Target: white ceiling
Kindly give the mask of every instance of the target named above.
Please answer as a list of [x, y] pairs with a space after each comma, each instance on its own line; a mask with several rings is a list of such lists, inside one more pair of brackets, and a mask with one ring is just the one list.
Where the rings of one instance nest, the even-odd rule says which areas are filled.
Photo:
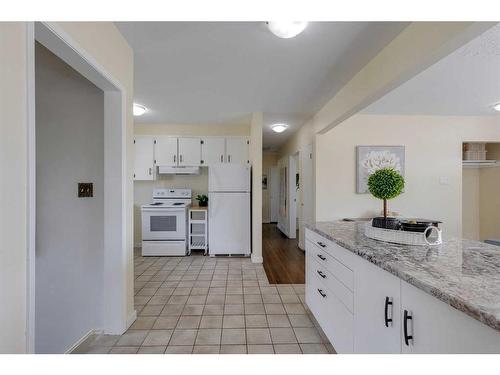
[[[320, 108], [330, 98], [381, 49], [405, 27], [406, 23], [372, 22], [314, 22], [298, 37], [290, 39], [280, 39], [271, 34], [263, 22], [118, 22], [118, 27], [134, 50], [135, 66], [134, 100], [150, 109], [146, 114], [136, 119], [136, 123], [173, 123], [180, 124], [247, 123], [250, 113], [257, 111], [265, 113], [264, 147], [274, 149], [280, 146], [303, 122]], [[272, 121], [290, 122], [290, 130], [278, 136], [270, 134], [268, 127]]]
[[494, 104], [500, 102], [500, 23], [446, 57], [394, 90], [365, 109], [362, 113], [379, 114], [430, 115], [451, 115], [464, 116], [487, 115], [499, 115], [491, 108]]

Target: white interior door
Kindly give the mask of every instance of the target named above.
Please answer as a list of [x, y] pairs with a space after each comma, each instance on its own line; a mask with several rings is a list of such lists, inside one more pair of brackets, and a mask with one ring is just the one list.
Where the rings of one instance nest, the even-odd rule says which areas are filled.
[[192, 137], [182, 137], [178, 139], [178, 148], [179, 166], [199, 166], [201, 163], [201, 139]]
[[292, 239], [296, 238], [297, 220], [297, 203], [296, 205], [297, 197], [296, 181], [297, 165], [297, 156], [289, 156], [289, 170], [290, 172], [288, 177], [289, 179], [288, 185], [289, 189], [288, 193], [290, 205], [289, 203], [288, 217], [287, 218], [289, 230], [288, 231], [288, 237]]
[[165, 166], [177, 166], [178, 161], [177, 160], [177, 137], [156, 137], [155, 152], [156, 165]]
[[251, 251], [250, 244], [251, 227], [250, 222], [250, 193], [209, 193], [209, 255], [226, 254], [242, 254], [249, 255]]
[[215, 138], [204, 138], [203, 143], [201, 149], [202, 155], [203, 165], [208, 166], [220, 164], [224, 162], [225, 156], [225, 138], [213, 137]]
[[269, 201], [270, 211], [270, 222], [278, 222], [279, 196], [279, 175], [277, 167], [270, 167], [269, 186], [269, 197], [270, 203]]
[[151, 137], [137, 137], [134, 141], [134, 180], [154, 180], [154, 139]]
[[249, 148], [248, 139], [245, 137], [236, 137], [234, 138], [226, 138], [226, 162], [230, 163], [239, 164], [249, 164]]
[[301, 221], [299, 227], [299, 247], [304, 250], [305, 246], [305, 235], [304, 224], [311, 223], [314, 221], [313, 206], [314, 202], [313, 193], [314, 189], [313, 180], [313, 148], [311, 143], [302, 149], [300, 153], [301, 167], [300, 183], [301, 187]]

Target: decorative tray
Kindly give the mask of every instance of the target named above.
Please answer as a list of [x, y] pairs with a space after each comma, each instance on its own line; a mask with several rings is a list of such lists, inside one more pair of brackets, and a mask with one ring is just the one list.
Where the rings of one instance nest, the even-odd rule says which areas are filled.
[[409, 245], [423, 246], [436, 245], [442, 244], [442, 230], [434, 226], [429, 227], [423, 232], [414, 232], [408, 231], [387, 229], [375, 227], [372, 226], [372, 221], [365, 223], [365, 235], [372, 239], [393, 243]]

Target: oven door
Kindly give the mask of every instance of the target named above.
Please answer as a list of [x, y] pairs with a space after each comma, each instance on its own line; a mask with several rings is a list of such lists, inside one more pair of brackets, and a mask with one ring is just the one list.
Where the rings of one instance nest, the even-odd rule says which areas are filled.
[[186, 212], [184, 208], [177, 209], [173, 208], [168, 210], [151, 208], [142, 208], [142, 241], [155, 240], [186, 240]]

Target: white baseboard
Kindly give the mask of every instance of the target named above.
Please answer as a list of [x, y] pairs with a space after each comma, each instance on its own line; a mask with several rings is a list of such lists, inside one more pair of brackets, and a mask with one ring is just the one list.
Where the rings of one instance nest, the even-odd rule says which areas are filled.
[[66, 350], [64, 354], [69, 354], [73, 351], [79, 346], [87, 339], [92, 335], [97, 334], [102, 334], [103, 332], [102, 330], [98, 329], [92, 329], [83, 336], [75, 343], [68, 349]]
[[127, 319], [126, 324], [126, 331], [134, 323], [137, 318], [137, 311], [134, 309], [132, 313], [131, 313]]
[[251, 258], [252, 263], [263, 263], [263, 257], [261, 256], [256, 256], [252, 255]]

